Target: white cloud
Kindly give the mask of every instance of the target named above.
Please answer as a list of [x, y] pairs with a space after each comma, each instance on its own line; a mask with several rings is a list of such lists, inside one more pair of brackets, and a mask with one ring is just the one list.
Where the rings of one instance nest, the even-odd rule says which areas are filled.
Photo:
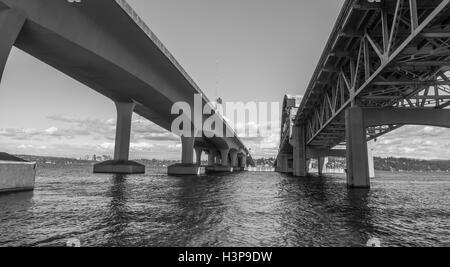
[[45, 130], [46, 133], [51, 135], [55, 134], [58, 130], [58, 128], [52, 126], [52, 127], [49, 128]]
[[28, 149], [33, 148], [33, 145], [29, 145], [21, 144], [23, 145], [19, 145], [17, 148], [25, 150]]
[[114, 143], [104, 143], [99, 145], [101, 148], [106, 150], [113, 149], [115, 145]]
[[149, 150], [155, 147], [155, 145], [149, 143], [143, 142], [139, 142], [141, 143], [131, 143], [130, 146], [131, 149], [134, 150], [138, 151]]
[[389, 157], [403, 157], [423, 159], [450, 159], [450, 129], [426, 126], [404, 126], [399, 129], [394, 131], [379, 138], [374, 148], [374, 152], [376, 156]]

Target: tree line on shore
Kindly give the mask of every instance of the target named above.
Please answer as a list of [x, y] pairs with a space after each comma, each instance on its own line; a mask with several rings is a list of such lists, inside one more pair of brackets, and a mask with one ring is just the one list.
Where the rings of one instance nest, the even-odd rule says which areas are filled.
[[[389, 157], [387, 158], [375, 157], [374, 160], [375, 169], [379, 171], [393, 171], [430, 172], [450, 172], [450, 160], [426, 160], [407, 158], [401, 158]], [[46, 165], [50, 164], [55, 165], [62, 165], [81, 164], [92, 163], [92, 160], [67, 158], [18, 155], [19, 157], [29, 161], [33, 161], [38, 163], [38, 165]], [[343, 158], [329, 158], [327, 165], [327, 169], [346, 169], [346, 160]], [[142, 159], [140, 162], [147, 165], [156, 167], [161, 166], [167, 166], [177, 162], [176, 160], [162, 160], [154, 159], [150, 160]], [[274, 166], [276, 158], [270, 157], [272, 158], [259, 158], [255, 160], [256, 166]], [[315, 161], [313, 161], [313, 167], [316, 165]]]
[[[387, 157], [389, 158], [374, 157], [374, 163], [375, 169], [379, 171], [392, 171], [399, 172], [397, 171], [422, 172], [450, 172], [450, 160], [426, 160], [407, 158], [403, 158]], [[338, 158], [330, 158], [327, 167], [333, 169], [346, 168], [346, 160]]]
[[[374, 165], [376, 170], [381, 171], [392, 171], [396, 172], [400, 171], [421, 172], [450, 172], [450, 160], [426, 160], [407, 158], [403, 158], [387, 157], [389, 158], [374, 157]], [[327, 165], [327, 169], [346, 169], [346, 159], [342, 158], [329, 158]], [[257, 166], [273, 166], [275, 162], [275, 158], [260, 158], [255, 160]], [[313, 167], [317, 167], [317, 165], [313, 160]]]

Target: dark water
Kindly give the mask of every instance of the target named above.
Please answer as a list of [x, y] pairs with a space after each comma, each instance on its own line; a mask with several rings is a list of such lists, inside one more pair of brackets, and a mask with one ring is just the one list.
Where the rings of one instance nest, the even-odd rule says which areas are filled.
[[84, 246], [364, 246], [370, 237], [380, 238], [384, 246], [450, 246], [450, 179], [448, 174], [401, 174], [379, 173], [371, 191], [362, 190], [347, 190], [343, 177], [313, 178], [296, 178], [274, 173], [245, 173], [203, 177], [169, 177], [164, 174], [165, 170], [149, 170], [146, 176], [131, 176], [93, 175], [91, 166], [74, 166], [61, 168], [41, 168], [37, 180], [37, 187], [34, 193], [20, 193], [0, 196], [0, 246], [64, 246], [69, 238], [78, 238]]

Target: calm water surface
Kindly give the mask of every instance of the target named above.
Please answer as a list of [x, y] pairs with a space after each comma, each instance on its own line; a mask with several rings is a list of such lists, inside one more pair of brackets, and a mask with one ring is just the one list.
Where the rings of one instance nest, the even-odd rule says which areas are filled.
[[163, 169], [149, 169], [147, 175], [127, 176], [102, 175], [92, 174], [92, 166], [73, 166], [61, 168], [39, 168], [36, 192], [0, 195], [0, 246], [64, 246], [68, 238], [79, 238], [84, 246], [363, 246], [371, 236], [381, 239], [384, 246], [450, 246], [450, 174], [409, 174], [378, 173], [378, 178], [372, 182], [372, 190], [347, 190], [344, 177], [310, 178], [297, 178], [275, 173], [245, 173], [198, 177], [168, 177]]

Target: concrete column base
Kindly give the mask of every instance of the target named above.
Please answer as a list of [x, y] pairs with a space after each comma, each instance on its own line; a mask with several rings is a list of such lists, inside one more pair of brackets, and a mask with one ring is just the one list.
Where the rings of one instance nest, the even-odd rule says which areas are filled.
[[307, 158], [307, 153], [305, 135], [305, 127], [301, 126], [297, 126], [293, 128], [293, 134], [292, 132], [293, 138], [293, 175], [296, 177], [308, 177]]
[[349, 188], [370, 188], [369, 168], [368, 157], [367, 144], [366, 127], [364, 117], [363, 109], [359, 108], [350, 108], [346, 110], [346, 132], [347, 154], [347, 184]]
[[4, 161], [0, 161], [0, 193], [6, 193], [28, 191], [33, 191], [35, 186], [36, 164], [28, 162]]
[[235, 168], [228, 166], [210, 166], [206, 167], [206, 172], [209, 173], [231, 173], [235, 171]]
[[293, 169], [291, 168], [289, 168], [289, 155], [286, 154], [282, 154], [278, 156], [277, 163], [277, 171], [281, 173], [293, 173]]
[[145, 166], [136, 162], [132, 161], [119, 161], [111, 160], [113, 161], [108, 161], [104, 162], [94, 165], [94, 173], [101, 173], [122, 174], [144, 174], [145, 172]]
[[246, 171], [246, 168], [244, 167], [235, 167], [234, 170], [236, 172], [242, 172]]
[[198, 176], [204, 174], [205, 174], [205, 167], [200, 166], [196, 164], [175, 164], [168, 167], [168, 175], [181, 175]]

